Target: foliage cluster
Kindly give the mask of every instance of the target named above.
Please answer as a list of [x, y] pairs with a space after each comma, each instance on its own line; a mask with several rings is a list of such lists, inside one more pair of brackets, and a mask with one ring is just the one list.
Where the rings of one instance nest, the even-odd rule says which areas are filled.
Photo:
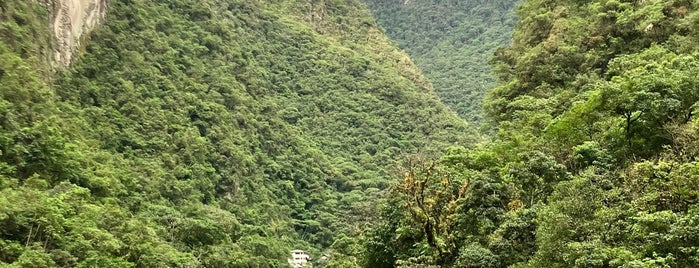
[[406, 160], [402, 181], [391, 187], [391, 205], [382, 210], [382, 219], [372, 230], [365, 241], [364, 267], [699, 267], [699, 192], [698, 131], [699, 69], [699, 0], [653, 1], [600, 0], [588, 1], [560, 0], [528, 0], [518, 8], [519, 19], [511, 46], [499, 49], [492, 62], [500, 83], [488, 95], [485, 105], [496, 133], [494, 142], [476, 149], [453, 148], [438, 159]]

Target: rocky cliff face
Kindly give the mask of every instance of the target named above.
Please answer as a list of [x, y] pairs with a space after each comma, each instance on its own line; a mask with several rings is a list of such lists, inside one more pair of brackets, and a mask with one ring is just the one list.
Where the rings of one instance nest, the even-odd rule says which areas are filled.
[[53, 7], [54, 14], [53, 17], [53, 31], [57, 42], [54, 53], [54, 62], [59, 66], [68, 66], [71, 62], [77, 49], [80, 47], [81, 43], [86, 37], [89, 32], [103, 22], [106, 12], [109, 0], [53, 0], [49, 2]]

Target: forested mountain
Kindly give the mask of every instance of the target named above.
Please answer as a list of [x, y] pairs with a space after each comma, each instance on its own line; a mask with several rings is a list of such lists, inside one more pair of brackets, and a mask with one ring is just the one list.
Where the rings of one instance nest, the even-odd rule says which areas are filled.
[[484, 105], [489, 117], [494, 119], [497, 136], [493, 142], [475, 149], [453, 148], [438, 159], [414, 157], [404, 161], [401, 181], [392, 187], [389, 204], [382, 211], [383, 219], [373, 228], [365, 247], [365, 267], [699, 267], [699, 122], [696, 116], [699, 98], [699, 0], [646, 1], [614, 0], [575, 1], [569, 0], [528, 0], [518, 8], [518, 21], [511, 45], [498, 50], [493, 61], [499, 84], [488, 95]]
[[[313, 1], [171, 0], [132, 0], [90, 1], [109, 4], [102, 26], [77, 41], [78, 47], [65, 69], [55, 62], [55, 49], [63, 44], [48, 22], [57, 16], [56, 0], [36, 1], [0, 1], [0, 267], [285, 267], [290, 249], [305, 249], [317, 258], [313, 267], [699, 267], [699, 122], [696, 115], [699, 99], [699, 0], [529, 0], [521, 3], [511, 45], [498, 49], [491, 61], [498, 81], [483, 103], [493, 135], [486, 143], [440, 101], [407, 55], [392, 46], [359, 0]], [[409, 7], [419, 1], [402, 1]]]
[[371, 15], [359, 1], [131, 0], [110, 0], [103, 25], [84, 37], [68, 68], [55, 68], [53, 51], [59, 41], [52, 33], [48, 18], [55, 17], [57, 1], [7, 0], [0, 3], [0, 266], [17, 267], [284, 267], [290, 249], [304, 249], [316, 256], [327, 255], [325, 267], [358, 267], [361, 247], [358, 238], [364, 223], [375, 217], [375, 199], [388, 184], [399, 156], [417, 153], [429, 155], [455, 144], [469, 145], [477, 140], [475, 133], [437, 98], [432, 89], [407, 56], [393, 47], [376, 25]]
[[424, 74], [431, 80], [440, 99], [468, 121], [479, 122], [483, 118], [482, 101], [486, 92], [497, 84], [488, 62], [497, 48], [509, 44], [516, 17], [514, 10], [520, 0], [472, 0], [450, 1], [424, 0], [364, 0], [387, 35], [409, 54]]

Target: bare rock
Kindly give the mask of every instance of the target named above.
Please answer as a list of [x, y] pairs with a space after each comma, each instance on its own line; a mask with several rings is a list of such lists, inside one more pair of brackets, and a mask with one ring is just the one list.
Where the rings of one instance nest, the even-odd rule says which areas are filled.
[[74, 57], [76, 52], [91, 31], [102, 23], [105, 17], [109, 0], [50, 0], [53, 7], [53, 30], [56, 41], [56, 45], [54, 53], [54, 60], [56, 65], [64, 67], [70, 65]]

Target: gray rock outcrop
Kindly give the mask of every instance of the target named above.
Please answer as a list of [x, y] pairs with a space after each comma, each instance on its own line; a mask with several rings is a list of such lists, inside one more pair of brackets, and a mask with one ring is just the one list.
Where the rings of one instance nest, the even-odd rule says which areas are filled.
[[89, 32], [102, 23], [105, 17], [109, 0], [51, 0], [50, 3], [53, 8], [53, 20], [52, 27], [56, 42], [54, 54], [54, 61], [56, 65], [63, 67], [70, 65], [78, 49], [86, 39]]

